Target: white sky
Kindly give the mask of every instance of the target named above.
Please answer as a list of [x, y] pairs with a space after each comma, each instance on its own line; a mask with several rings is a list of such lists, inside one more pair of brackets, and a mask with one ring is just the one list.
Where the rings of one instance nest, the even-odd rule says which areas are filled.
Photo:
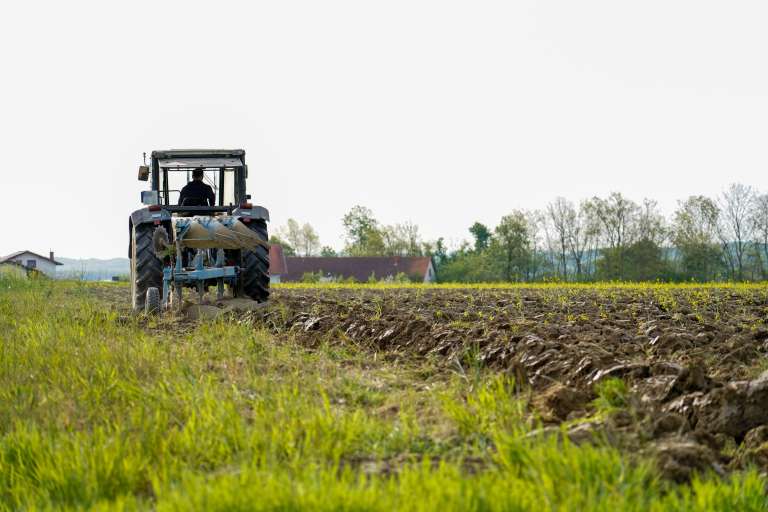
[[768, 92], [768, 4], [763, 2], [653, 1], [398, 1], [356, 2], [225, 2], [1, 2], [0, 7], [0, 212], [0, 255], [22, 248], [72, 257], [127, 256], [127, 220], [146, 184], [135, 180], [142, 151], [182, 147], [243, 147], [247, 152], [253, 201], [270, 209], [273, 229], [291, 217], [314, 224], [324, 244], [341, 247], [341, 216], [357, 203], [369, 206], [383, 223], [415, 221], [426, 238], [463, 239], [475, 219], [493, 225], [512, 209], [542, 207], [558, 194], [576, 200], [617, 190], [638, 201], [646, 196], [656, 198], [667, 213], [673, 211], [677, 200], [691, 194], [716, 195], [727, 183], [739, 181], [767, 190]]

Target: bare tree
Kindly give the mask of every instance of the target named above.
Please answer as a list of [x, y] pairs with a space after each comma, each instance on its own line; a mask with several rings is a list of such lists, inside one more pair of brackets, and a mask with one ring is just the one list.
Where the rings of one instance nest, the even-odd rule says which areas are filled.
[[673, 243], [678, 246], [698, 244], [711, 245], [717, 243], [719, 209], [713, 200], [704, 196], [691, 196], [684, 201], [680, 201], [678, 208], [674, 215], [673, 228]]
[[750, 219], [751, 221], [753, 236], [756, 244], [759, 248], [762, 262], [760, 268], [763, 280], [767, 277], [765, 265], [768, 260], [768, 194], [762, 194], [755, 197]]
[[601, 222], [597, 215], [597, 210], [593, 200], [586, 200], [581, 203], [580, 208], [580, 215], [582, 215], [587, 228], [587, 233], [588, 241], [585, 256], [585, 260], [582, 266], [582, 269], [585, 275], [594, 277], [596, 270], [596, 265], [600, 252], [600, 248], [604, 242], [603, 227]]
[[640, 240], [648, 240], [659, 246], [663, 245], [668, 238], [669, 232], [666, 220], [659, 211], [657, 201], [649, 199], [644, 199], [639, 211], [636, 228], [637, 228], [636, 238]]
[[557, 251], [559, 256], [558, 269], [563, 280], [567, 280], [567, 260], [568, 240], [567, 219], [570, 213], [573, 209], [573, 205], [563, 197], [557, 197], [554, 201], [547, 206], [547, 213], [553, 232], [553, 238], [556, 242]]
[[726, 259], [731, 270], [731, 277], [742, 281], [744, 274], [744, 262], [749, 242], [752, 238], [752, 231], [753, 223], [750, 222], [755, 194], [752, 187], [741, 184], [731, 184], [721, 195], [718, 201], [721, 213], [720, 217], [719, 232], [720, 239]]
[[293, 247], [297, 254], [305, 256], [311, 256], [316, 255], [320, 247], [320, 243], [319, 238], [313, 227], [309, 223], [305, 223], [302, 227], [295, 219], [289, 218], [285, 226], [278, 228], [277, 233], [279, 237], [286, 240], [289, 245]]
[[304, 256], [311, 256], [316, 255], [320, 247], [320, 242], [319, 237], [313, 227], [309, 223], [305, 223], [301, 229], [301, 244], [300, 246]]
[[570, 205], [566, 220], [566, 230], [567, 244], [572, 258], [576, 267], [576, 279], [579, 280], [583, 279], [584, 271], [584, 261], [585, 253], [588, 249], [592, 238], [597, 235], [589, 210], [588, 202], [582, 202], [579, 207], [578, 211]]
[[634, 202], [624, 197], [621, 193], [613, 192], [605, 199], [594, 197], [590, 204], [596, 217], [600, 222], [605, 241], [611, 249], [622, 249], [633, 242], [637, 232], [637, 224], [640, 207]]
[[298, 222], [294, 218], [289, 218], [285, 226], [283, 226], [277, 229], [277, 233], [279, 237], [285, 239], [297, 252], [301, 252], [302, 236], [301, 228]]
[[412, 256], [421, 256], [423, 251], [422, 250], [423, 246], [421, 236], [419, 232], [419, 226], [410, 221], [407, 221], [398, 225], [401, 235], [407, 243], [407, 255]]
[[641, 209], [636, 203], [624, 197], [621, 193], [614, 192], [604, 199], [595, 196], [588, 204], [592, 214], [600, 224], [603, 240], [615, 260], [616, 274], [621, 278], [624, 274], [624, 255], [626, 248], [636, 240], [638, 232], [638, 220]]
[[421, 256], [423, 252], [423, 245], [418, 226], [409, 221], [404, 223], [386, 226], [381, 229], [381, 235], [384, 245], [384, 254], [391, 256]]
[[544, 227], [546, 222], [544, 213], [538, 210], [524, 212], [528, 233], [528, 237], [530, 244], [530, 249], [529, 264], [526, 272], [528, 281], [535, 281], [539, 276], [543, 260], [543, 241], [542, 236], [545, 230]]
[[678, 263], [686, 279], [693, 279], [705, 281], [717, 278], [722, 260], [722, 252], [718, 244], [718, 220], [720, 213], [718, 206], [713, 200], [704, 196], [692, 196], [683, 201], [679, 201], [679, 205], [674, 215], [672, 227], [672, 241], [675, 246]]

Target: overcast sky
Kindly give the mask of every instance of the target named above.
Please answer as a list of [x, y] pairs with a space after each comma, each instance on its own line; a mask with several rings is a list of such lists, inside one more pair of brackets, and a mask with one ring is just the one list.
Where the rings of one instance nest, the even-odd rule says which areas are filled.
[[462, 239], [475, 219], [494, 225], [502, 215], [519, 208], [541, 208], [558, 195], [576, 200], [617, 190], [636, 200], [653, 196], [669, 214], [678, 200], [692, 194], [716, 195], [727, 183], [739, 181], [766, 190], [768, 126], [768, 6], [765, 2], [649, 1], [419, 1], [121, 2], [2, 2], [0, 9], [0, 146], [3, 162], [0, 171], [0, 254], [25, 249], [71, 257], [114, 257], [127, 255], [127, 220], [146, 184], [135, 180], [143, 151], [183, 147], [234, 147], [246, 149], [253, 201], [270, 209], [273, 229], [292, 217], [315, 226], [324, 244], [342, 246], [341, 216], [357, 203], [370, 207], [384, 224], [413, 220], [426, 238]]

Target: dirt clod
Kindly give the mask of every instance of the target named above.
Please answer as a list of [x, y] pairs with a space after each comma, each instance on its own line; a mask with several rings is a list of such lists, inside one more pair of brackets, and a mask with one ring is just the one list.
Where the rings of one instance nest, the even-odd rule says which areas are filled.
[[659, 436], [670, 433], [680, 433], [688, 428], [688, 423], [685, 417], [679, 414], [666, 412], [668, 413], [663, 413], [653, 421], [653, 433], [655, 436]]
[[749, 431], [745, 436], [744, 440], [744, 444], [746, 448], [756, 448], [765, 443], [768, 442], [768, 425], [762, 425]]
[[688, 482], [695, 472], [703, 473], [711, 470], [722, 473], [723, 469], [717, 462], [714, 454], [710, 449], [694, 441], [682, 438], [676, 438], [661, 442], [655, 447], [654, 451], [657, 461], [658, 468], [664, 477], [680, 483]]
[[538, 404], [537, 410], [549, 413], [553, 419], [561, 421], [574, 417], [571, 413], [583, 413], [592, 397], [591, 393], [558, 384], [555, 384], [544, 392], [534, 398], [534, 404]]

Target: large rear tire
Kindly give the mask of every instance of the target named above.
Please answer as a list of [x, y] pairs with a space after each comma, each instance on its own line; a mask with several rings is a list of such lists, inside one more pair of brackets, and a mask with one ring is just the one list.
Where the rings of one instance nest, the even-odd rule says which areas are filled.
[[162, 261], [156, 256], [153, 245], [153, 237], [155, 226], [147, 223], [132, 227], [131, 254], [132, 307], [137, 313], [145, 309], [147, 290], [153, 287], [161, 291], [163, 284], [163, 268]]
[[254, 300], [261, 302], [267, 302], [270, 293], [269, 286], [270, 282], [269, 273], [269, 252], [267, 248], [268, 236], [266, 221], [262, 220], [254, 220], [246, 225], [257, 234], [259, 238], [265, 245], [260, 245], [253, 251], [243, 250], [241, 258], [241, 271], [242, 289], [245, 294]]

